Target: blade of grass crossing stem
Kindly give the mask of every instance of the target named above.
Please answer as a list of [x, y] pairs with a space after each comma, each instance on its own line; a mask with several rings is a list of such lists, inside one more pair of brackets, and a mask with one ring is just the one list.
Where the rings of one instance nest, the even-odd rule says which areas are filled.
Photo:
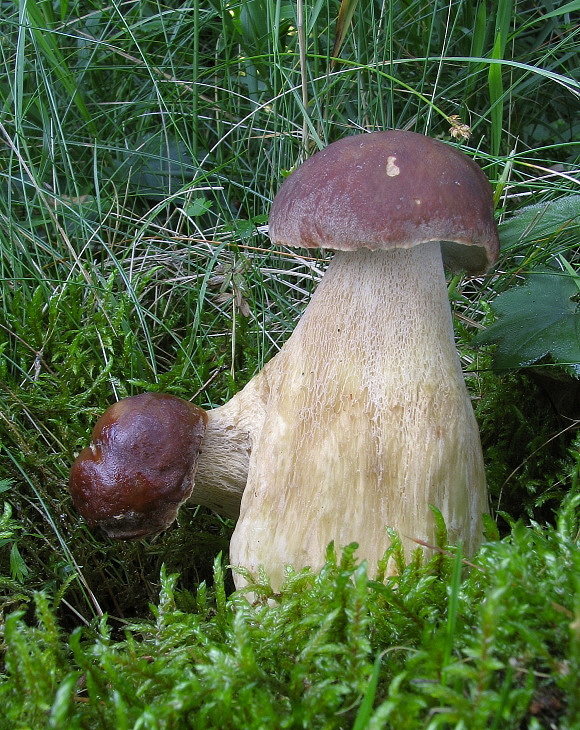
[[513, 15], [513, 8], [514, 0], [499, 0], [497, 10], [495, 28], [496, 36], [501, 35], [503, 41], [502, 54], [504, 52], [508, 37], [511, 22]]
[[313, 3], [312, 7], [306, 8], [306, 28], [307, 36], [309, 37], [316, 32], [317, 23], [320, 14], [323, 8], [326, 8], [325, 0], [318, 0]]

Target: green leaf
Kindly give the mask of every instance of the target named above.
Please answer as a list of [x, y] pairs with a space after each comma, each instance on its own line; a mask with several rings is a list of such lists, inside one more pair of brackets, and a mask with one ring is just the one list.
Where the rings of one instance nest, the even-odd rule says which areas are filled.
[[526, 284], [507, 291], [496, 297], [490, 305], [498, 320], [474, 339], [474, 345], [498, 344], [493, 360], [494, 367], [499, 370], [512, 369], [531, 365], [546, 357], [550, 357], [554, 363], [563, 366], [577, 377], [580, 377], [580, 315], [579, 304], [576, 300], [578, 294], [577, 277], [567, 273], [539, 272], [528, 275]]
[[571, 195], [556, 200], [524, 207], [515, 215], [499, 225], [499, 233], [502, 251], [508, 250], [523, 244], [534, 242], [544, 241], [556, 235], [563, 236], [574, 236], [578, 237], [580, 225], [580, 195]]
[[20, 583], [28, 576], [29, 570], [25, 562], [20, 553], [16, 542], [14, 542], [11, 549], [10, 556], [10, 569], [12, 578]]
[[11, 480], [2, 478], [0, 480], [0, 493], [6, 492], [12, 488], [13, 484]]
[[200, 216], [204, 214], [210, 209], [212, 205], [212, 201], [202, 197], [191, 199], [187, 205], [185, 209], [188, 216], [192, 217], [196, 217]]

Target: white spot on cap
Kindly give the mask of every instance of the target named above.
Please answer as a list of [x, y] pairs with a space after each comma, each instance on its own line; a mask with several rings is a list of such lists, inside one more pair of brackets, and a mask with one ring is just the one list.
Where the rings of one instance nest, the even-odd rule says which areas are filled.
[[400, 173], [400, 168], [396, 164], [396, 157], [394, 156], [387, 157], [386, 172], [387, 176], [392, 177], [398, 176]]

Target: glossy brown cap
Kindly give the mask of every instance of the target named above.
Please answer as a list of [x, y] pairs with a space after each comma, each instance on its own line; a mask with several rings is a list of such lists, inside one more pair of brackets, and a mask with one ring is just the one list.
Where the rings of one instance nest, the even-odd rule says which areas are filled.
[[191, 494], [201, 440], [206, 429], [207, 417], [203, 410], [176, 396], [159, 393], [146, 393], [121, 400], [106, 410], [96, 423], [92, 432], [90, 445], [79, 454], [70, 471], [69, 488], [74, 505], [91, 528], [100, 527], [110, 538], [133, 539], [161, 532], [173, 522], [181, 505]]
[[441, 241], [445, 266], [451, 270], [482, 274], [498, 259], [499, 243], [494, 217], [491, 187], [484, 173], [472, 159], [457, 149], [437, 140], [412, 132], [393, 130], [347, 137], [331, 144], [308, 159], [285, 180], [273, 202], [269, 222], [269, 235], [274, 244], [340, 250], [405, 248], [431, 241]]

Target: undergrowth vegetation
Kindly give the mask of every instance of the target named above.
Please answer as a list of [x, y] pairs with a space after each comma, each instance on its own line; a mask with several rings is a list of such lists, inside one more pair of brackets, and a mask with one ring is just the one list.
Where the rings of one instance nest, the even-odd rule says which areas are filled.
[[[281, 592], [275, 596], [264, 581], [249, 586], [256, 598], [252, 606], [240, 591], [227, 598], [221, 559], [215, 559], [213, 589], [202, 583], [193, 591], [176, 590], [177, 576], [162, 572], [160, 596], [150, 615], [126, 623], [121, 637], [105, 616], [89, 630], [77, 628], [64, 641], [53, 614], [61, 596], [49, 600], [44, 592], [35, 595], [36, 626], [27, 625], [17, 611], [5, 621], [6, 667], [10, 681], [0, 685], [6, 727], [107, 728], [355, 728], [395, 728], [399, 729], [459, 727], [474, 730], [558, 727], [575, 729], [580, 715], [580, 698], [577, 681], [580, 668], [580, 550], [577, 545], [579, 496], [565, 500], [555, 528], [514, 526], [509, 539], [487, 543], [464, 580], [461, 552], [441, 554], [422, 567], [419, 559], [406, 567], [400, 543], [395, 538], [389, 554], [399, 560], [400, 575], [387, 581], [368, 579], [365, 564], [357, 565], [350, 546], [338, 560], [331, 546], [326, 565], [319, 574], [289, 572]], [[542, 573], [542, 591], [537, 591], [537, 575]]]
[[[442, 728], [580, 728], [580, 707], [575, 679], [580, 669], [580, 560], [578, 552], [579, 371], [580, 93], [580, 3], [546, 0], [442, 1], [200, 0], [121, 2], [21, 0], [1, 3], [0, 148], [0, 552], [1, 649], [6, 659], [0, 684], [6, 727], [153, 728], [175, 727]], [[425, 133], [460, 147], [485, 170], [494, 190], [503, 254], [486, 277], [448, 280], [461, 359], [481, 428], [493, 514], [489, 540], [470, 568], [451, 547], [425, 565], [413, 564], [390, 582], [370, 581], [348, 549], [319, 574], [290, 575], [280, 597], [255, 587], [259, 605], [250, 607], [216, 556], [227, 553], [232, 524], [203, 508], [182, 508], [178, 523], [155, 540], [115, 544], [89, 532], [71, 506], [67, 491], [68, 471], [100, 412], [118, 398], [147, 390], [171, 392], [208, 409], [221, 404], [244, 385], [287, 339], [325, 268], [326, 260], [271, 248], [265, 228], [271, 200], [286, 175], [313, 151], [347, 134], [396, 127]]]

